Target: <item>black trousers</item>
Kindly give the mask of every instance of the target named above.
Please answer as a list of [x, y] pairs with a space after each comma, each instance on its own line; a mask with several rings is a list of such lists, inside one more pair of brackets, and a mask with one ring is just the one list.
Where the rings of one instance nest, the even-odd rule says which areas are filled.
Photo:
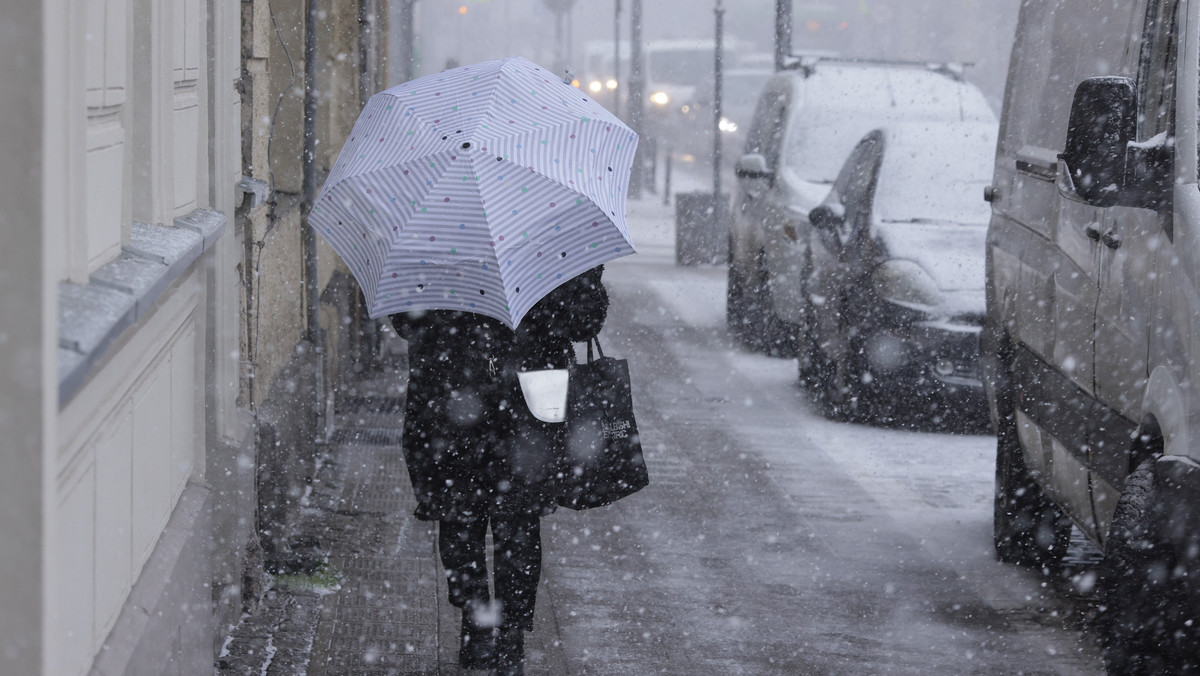
[[540, 579], [542, 560], [539, 517], [535, 515], [485, 515], [470, 521], [439, 521], [439, 554], [447, 575], [450, 603], [460, 608], [468, 605], [487, 604], [490, 600], [486, 556], [486, 535], [489, 521], [492, 529], [495, 569], [494, 574], [495, 595], [500, 604], [501, 620], [504, 626], [518, 626], [525, 630], [532, 630], [537, 587]]

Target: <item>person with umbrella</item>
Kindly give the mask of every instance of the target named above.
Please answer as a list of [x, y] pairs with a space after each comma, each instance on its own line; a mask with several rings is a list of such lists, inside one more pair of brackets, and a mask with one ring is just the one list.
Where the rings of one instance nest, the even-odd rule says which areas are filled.
[[[408, 343], [410, 370], [404, 432], [405, 459], [418, 501], [417, 518], [438, 521], [438, 550], [447, 575], [450, 603], [463, 609], [459, 664], [468, 668], [497, 667], [500, 673], [521, 674], [524, 632], [533, 630], [533, 614], [541, 567], [540, 518], [556, 510], [561, 471], [552, 448], [563, 443], [560, 426], [532, 422], [515, 379], [515, 372], [566, 368], [575, 361], [573, 343], [596, 338], [607, 314], [608, 298], [601, 281], [602, 267], [597, 267], [559, 287], [537, 303], [515, 331], [484, 315], [446, 310], [391, 315], [394, 328]], [[485, 538], [490, 523], [493, 536], [495, 569], [492, 576], [498, 604], [490, 604]]]
[[[634, 252], [624, 217], [625, 193], [638, 136], [586, 95], [523, 58], [512, 58], [460, 67], [402, 84], [373, 96], [364, 107], [309, 216], [309, 222], [335, 249], [360, 283], [372, 318], [386, 316], [409, 345], [410, 375], [403, 442], [406, 463], [417, 500], [416, 518], [439, 521], [438, 548], [448, 576], [450, 603], [463, 609], [460, 663], [467, 668], [494, 668], [501, 674], [523, 674], [523, 632], [531, 629], [541, 563], [540, 518], [555, 510], [563, 474], [554, 453], [563, 431], [532, 416], [516, 383], [518, 372], [568, 368], [575, 360], [573, 344], [597, 337], [609, 303], [601, 279], [603, 263]], [[496, 604], [490, 603], [484, 541], [490, 525], [494, 539]]]

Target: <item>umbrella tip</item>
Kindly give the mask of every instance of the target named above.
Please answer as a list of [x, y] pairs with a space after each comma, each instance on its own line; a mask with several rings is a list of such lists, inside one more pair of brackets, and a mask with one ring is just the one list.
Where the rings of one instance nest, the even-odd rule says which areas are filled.
[[573, 83], [574, 79], [574, 75], [572, 69], [568, 67], [564, 69], [563, 83], [569, 85]]

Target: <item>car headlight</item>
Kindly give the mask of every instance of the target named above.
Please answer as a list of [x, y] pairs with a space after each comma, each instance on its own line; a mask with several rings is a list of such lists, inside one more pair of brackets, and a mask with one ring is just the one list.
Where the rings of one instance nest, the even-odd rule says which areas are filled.
[[588, 88], [590, 92], [596, 93], [601, 92], [603, 85], [599, 80], [594, 80], [589, 83]]
[[735, 132], [738, 130], [738, 126], [735, 122], [724, 117], [721, 117], [718, 124], [719, 130], [723, 132]]
[[651, 102], [657, 105], [664, 106], [669, 103], [670, 99], [666, 92], [659, 91], [652, 94], [650, 97]]
[[607, 89], [612, 90], [617, 88], [618, 84], [617, 79], [611, 78], [606, 81], [605, 85]]
[[890, 260], [881, 264], [874, 272], [872, 278], [873, 288], [877, 296], [889, 302], [902, 307], [930, 314], [943, 303], [943, 295], [927, 272], [914, 262], [906, 260]]

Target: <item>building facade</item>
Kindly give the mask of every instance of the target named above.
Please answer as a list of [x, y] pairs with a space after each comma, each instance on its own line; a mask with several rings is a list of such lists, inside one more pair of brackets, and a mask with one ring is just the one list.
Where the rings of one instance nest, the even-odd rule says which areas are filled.
[[[271, 559], [287, 556], [286, 523], [300, 502], [296, 491], [328, 431], [321, 414], [330, 408], [346, 348], [357, 289], [346, 283], [332, 250], [306, 246], [302, 225], [305, 59], [317, 62], [316, 172], [326, 172], [366, 94], [382, 86], [385, 75], [384, 0], [317, 3], [317, 52], [304, 50], [305, 0], [12, 0], [0, 6], [0, 85], [0, 245], [0, 535], [0, 672], [32, 675], [210, 673], [228, 629], [253, 603]], [[320, 321], [308, 322], [305, 283], [308, 257], [317, 258]]]

